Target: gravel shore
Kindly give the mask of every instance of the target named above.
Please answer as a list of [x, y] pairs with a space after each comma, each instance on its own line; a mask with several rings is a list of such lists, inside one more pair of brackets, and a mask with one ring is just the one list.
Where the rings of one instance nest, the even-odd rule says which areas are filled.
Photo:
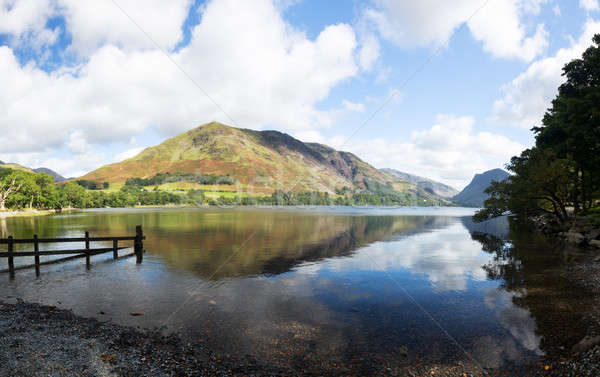
[[227, 376], [231, 375], [262, 376], [323, 375], [395, 375], [418, 376], [428, 375], [443, 376], [596, 376], [600, 375], [600, 347], [591, 348], [569, 359], [559, 360], [541, 360], [538, 364], [513, 370], [481, 370], [474, 366], [460, 363], [452, 366], [436, 365], [424, 365], [392, 370], [388, 368], [375, 369], [368, 371], [319, 369], [297, 370], [266, 365], [248, 356], [243, 359], [234, 359], [228, 355], [217, 355], [200, 344], [185, 343], [178, 335], [164, 336], [158, 332], [131, 328], [77, 316], [70, 311], [48, 306], [21, 302], [10, 304], [0, 302], [0, 376]]
[[225, 355], [216, 355], [198, 344], [192, 345], [184, 342], [176, 335], [164, 336], [157, 332], [139, 330], [77, 316], [70, 311], [42, 305], [19, 302], [15, 304], [0, 303], [0, 376], [212, 376], [265, 374], [272, 375], [282, 375], [286, 372], [262, 365], [251, 359], [232, 361]]

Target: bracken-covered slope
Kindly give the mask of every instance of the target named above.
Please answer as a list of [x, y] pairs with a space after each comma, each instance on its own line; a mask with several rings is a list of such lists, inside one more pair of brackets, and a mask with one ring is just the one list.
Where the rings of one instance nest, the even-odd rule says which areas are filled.
[[213, 121], [167, 140], [159, 145], [147, 148], [135, 157], [116, 163], [104, 166], [82, 177], [86, 180], [112, 183], [123, 182], [128, 178], [149, 178], [161, 173], [184, 173], [228, 175], [235, 179], [239, 191], [262, 193], [268, 194], [278, 189], [285, 191], [316, 191], [332, 193], [344, 187], [361, 190], [384, 186], [401, 192], [412, 191], [419, 197], [440, 199], [409, 182], [405, 182], [378, 170], [351, 153], [337, 151], [327, 146], [313, 143], [304, 143], [284, 133], [276, 131], [258, 131], [234, 128]]

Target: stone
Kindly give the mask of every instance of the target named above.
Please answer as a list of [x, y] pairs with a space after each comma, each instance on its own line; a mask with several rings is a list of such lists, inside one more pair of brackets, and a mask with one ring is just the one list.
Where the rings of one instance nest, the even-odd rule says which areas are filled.
[[583, 352], [599, 344], [600, 344], [600, 336], [589, 336], [589, 335], [584, 337], [581, 341], [574, 346], [573, 345], [572, 352], [574, 353], [578, 353]]
[[590, 246], [592, 246], [600, 249], [600, 240], [593, 240], [589, 241]]
[[569, 232], [566, 237], [568, 242], [570, 243], [577, 244], [577, 245], [581, 244], [585, 241], [585, 237], [583, 234], [574, 232]]

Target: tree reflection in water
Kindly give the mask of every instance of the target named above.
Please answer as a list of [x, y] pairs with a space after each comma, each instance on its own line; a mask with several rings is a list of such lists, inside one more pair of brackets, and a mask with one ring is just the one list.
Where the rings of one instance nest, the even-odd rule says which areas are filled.
[[523, 344], [529, 348], [535, 343], [535, 339], [539, 338], [539, 348], [546, 354], [552, 356], [564, 355], [586, 334], [589, 323], [586, 319], [592, 298], [590, 294], [577, 287], [566, 279], [563, 272], [564, 263], [574, 257], [565, 246], [547, 239], [535, 231], [527, 224], [515, 219], [509, 219], [509, 229], [508, 236], [504, 238], [476, 231], [471, 231], [471, 237], [482, 245], [482, 250], [493, 255], [489, 263], [483, 266], [489, 278], [500, 282], [499, 289], [507, 293], [515, 306], [527, 310], [535, 323], [535, 333], [534, 337], [525, 330], [527, 319], [512, 322], [522, 327], [509, 328], [513, 335], [519, 333], [524, 334]]

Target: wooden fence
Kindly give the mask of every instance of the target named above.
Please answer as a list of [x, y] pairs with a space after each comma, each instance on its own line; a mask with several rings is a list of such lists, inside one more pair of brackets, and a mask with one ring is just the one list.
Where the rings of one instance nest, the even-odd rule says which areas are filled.
[[[8, 248], [7, 252], [0, 252], [0, 258], [7, 258], [8, 264], [8, 268], [4, 270], [0, 270], [0, 273], [9, 272], [12, 279], [16, 270], [35, 267], [36, 275], [40, 276], [40, 266], [85, 257], [86, 259], [86, 268], [90, 269], [90, 257], [96, 255], [113, 251], [113, 259], [117, 259], [119, 250], [130, 248], [132, 246], [118, 246], [119, 241], [134, 241], [133, 245], [134, 253], [128, 255], [135, 255], [137, 263], [141, 263], [143, 258], [143, 241], [145, 237], [143, 234], [142, 227], [137, 225], [135, 236], [109, 237], [90, 237], [87, 230], [84, 238], [38, 238], [37, 234], [30, 239], [16, 239], [11, 236], [7, 238], [0, 238], [0, 244], [7, 244]], [[61, 242], [81, 242], [85, 244], [85, 249], [39, 251], [39, 245], [43, 243], [59, 243]], [[30, 257], [34, 257], [35, 264], [14, 267], [14, 257]], [[58, 259], [44, 262], [40, 262], [40, 256], [59, 255], [67, 255], [74, 254], [73, 256]], [[112, 240], [112, 247], [98, 248], [94, 249], [90, 248], [90, 242], [107, 242]], [[33, 244], [33, 251], [15, 251], [15, 244]]]

